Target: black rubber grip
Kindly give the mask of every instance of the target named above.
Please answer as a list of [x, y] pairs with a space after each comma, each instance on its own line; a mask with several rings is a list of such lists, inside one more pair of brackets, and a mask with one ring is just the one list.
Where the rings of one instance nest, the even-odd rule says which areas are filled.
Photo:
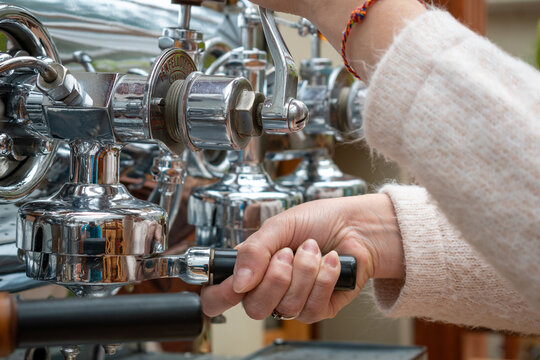
[[213, 249], [213, 260], [211, 264], [210, 271], [212, 274], [212, 284], [218, 284], [222, 282], [226, 279], [233, 274], [234, 268], [236, 261], [237, 254], [237, 250], [231, 249]]
[[141, 295], [127, 295], [99, 298], [70, 298], [58, 300], [25, 301], [17, 303], [16, 307], [18, 327], [18, 347], [89, 344], [105, 344], [142, 341], [166, 341], [195, 338], [202, 332], [203, 321], [200, 300], [196, 293], [184, 293]]
[[[234, 267], [236, 262], [237, 250], [231, 249], [214, 249], [210, 269], [213, 277], [211, 282], [214, 284], [219, 284], [233, 274]], [[339, 256], [341, 267], [341, 272], [335, 287], [335, 290], [345, 291], [354, 290], [356, 286], [357, 266], [356, 260], [353, 256], [345, 255]]]

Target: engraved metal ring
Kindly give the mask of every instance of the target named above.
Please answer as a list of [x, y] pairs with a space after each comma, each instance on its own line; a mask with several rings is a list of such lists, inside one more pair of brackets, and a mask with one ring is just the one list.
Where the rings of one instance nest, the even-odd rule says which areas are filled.
[[292, 316], [288, 317], [283, 315], [280, 313], [275, 309], [274, 309], [271, 315], [274, 319], [279, 320], [291, 320], [295, 319], [296, 316]]

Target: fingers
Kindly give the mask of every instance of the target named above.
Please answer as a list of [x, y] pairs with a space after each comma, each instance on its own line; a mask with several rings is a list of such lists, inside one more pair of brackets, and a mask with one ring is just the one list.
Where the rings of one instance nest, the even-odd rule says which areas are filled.
[[[318, 239], [320, 248], [327, 247], [327, 239], [335, 239], [339, 233], [339, 222], [336, 214], [339, 214], [343, 202], [336, 199], [332, 199], [302, 204], [277, 215], [265, 221], [260, 229], [237, 247], [238, 253], [235, 269], [235, 275], [233, 285], [235, 291], [241, 293], [252, 291], [262, 280], [271, 258], [278, 250], [287, 247], [295, 250], [307, 239]], [[329, 223], [334, 225], [328, 227]]]
[[304, 242], [298, 249], [295, 255], [293, 265], [291, 285], [276, 308], [279, 313], [287, 317], [294, 316], [298, 316], [301, 312], [310, 294], [312, 288], [316, 281], [319, 270], [321, 256], [319, 248], [316, 242], [310, 239]]
[[233, 290], [232, 285], [233, 278], [229, 277], [219, 285], [215, 285], [201, 288], [201, 304], [203, 312], [208, 316], [213, 317], [221, 314], [225, 311], [241, 302], [245, 294], [238, 294]]
[[293, 272], [293, 262], [294, 256], [291, 248], [286, 248], [277, 252], [272, 258], [262, 282], [253, 290], [246, 295], [243, 301], [243, 305], [246, 312], [251, 318], [258, 320], [264, 319], [270, 315], [280, 302], [284, 294], [286, 293], [290, 286]]
[[280, 217], [279, 220], [270, 219], [271, 223], [277, 226], [264, 226], [256, 233], [243, 243], [237, 247], [238, 253], [234, 273], [233, 289], [238, 293], [244, 293], [253, 290], [262, 280], [271, 259], [274, 253], [283, 248], [289, 247], [291, 236], [290, 218], [286, 217]]
[[336, 316], [331, 301], [331, 299], [334, 292], [334, 288], [340, 274], [340, 263], [338, 254], [334, 251], [332, 251], [325, 255], [322, 259], [318, 274], [310, 294], [300, 314], [297, 318], [300, 321], [307, 323], [311, 323], [319, 321], [325, 318]]

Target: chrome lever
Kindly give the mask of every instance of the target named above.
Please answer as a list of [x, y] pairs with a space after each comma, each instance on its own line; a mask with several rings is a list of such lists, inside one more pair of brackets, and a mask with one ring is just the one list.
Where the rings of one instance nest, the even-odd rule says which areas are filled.
[[259, 7], [262, 27], [265, 35], [269, 50], [274, 62], [275, 70], [275, 83], [274, 92], [265, 102], [263, 106], [261, 115], [263, 128], [268, 133], [287, 133], [300, 131], [306, 126], [308, 119], [308, 109], [304, 103], [296, 99], [298, 82], [298, 73], [296, 65], [277, 27], [273, 14], [263, 7]]

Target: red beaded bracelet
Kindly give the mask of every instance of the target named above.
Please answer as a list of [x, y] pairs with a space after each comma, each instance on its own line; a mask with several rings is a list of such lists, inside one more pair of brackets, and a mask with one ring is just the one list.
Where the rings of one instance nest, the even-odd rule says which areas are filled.
[[[347, 59], [346, 54], [346, 46], [347, 40], [354, 25], [363, 21], [367, 13], [368, 8], [378, 1], [376, 0], [367, 0], [362, 6], [357, 8], [353, 11], [345, 29], [342, 36], [342, 40], [341, 55], [345, 66], [348, 71], [357, 79], [362, 80], [360, 76], [356, 72], [350, 65]], [[426, 6], [422, 0], [418, 0], [422, 5]]]

